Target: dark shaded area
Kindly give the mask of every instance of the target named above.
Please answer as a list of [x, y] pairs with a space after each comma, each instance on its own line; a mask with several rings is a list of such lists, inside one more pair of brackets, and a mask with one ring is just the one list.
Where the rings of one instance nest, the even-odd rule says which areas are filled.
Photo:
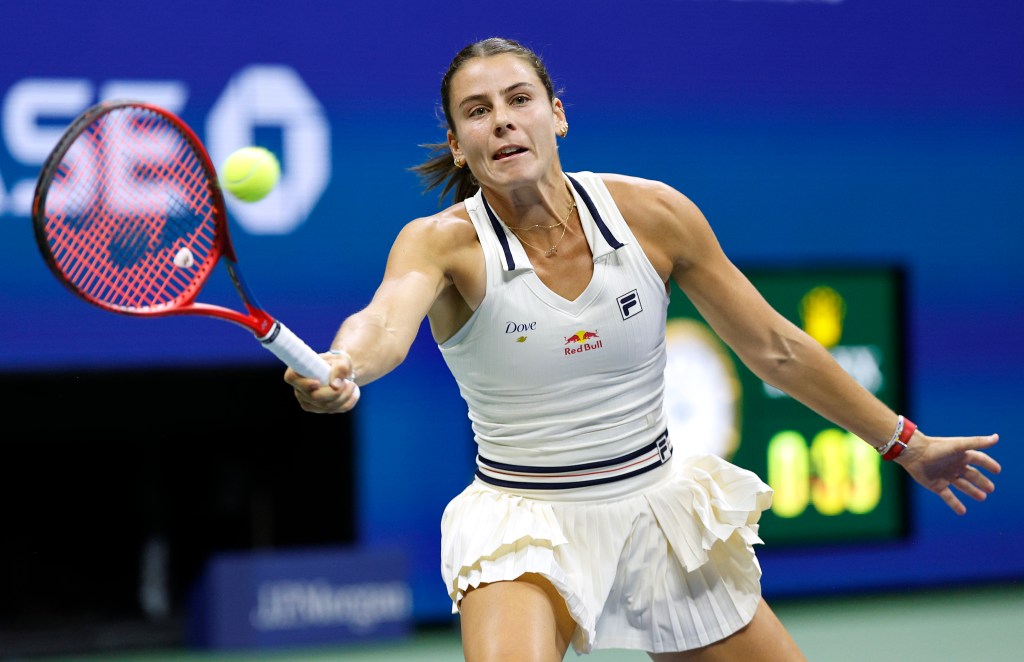
[[2, 374], [7, 430], [0, 448], [0, 617], [0, 657], [18, 653], [82, 650], [93, 640], [109, 641], [112, 632], [131, 632], [125, 641], [141, 638], [175, 641], [189, 591], [211, 553], [226, 551], [346, 544], [355, 540], [352, 423], [350, 416], [319, 416], [302, 412], [277, 368], [222, 368], [206, 370], [147, 370], [62, 374]]

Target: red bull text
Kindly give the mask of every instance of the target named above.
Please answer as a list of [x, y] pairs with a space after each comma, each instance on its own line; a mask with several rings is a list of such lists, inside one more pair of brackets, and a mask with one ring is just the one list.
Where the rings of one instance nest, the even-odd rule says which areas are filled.
[[565, 344], [564, 351], [566, 356], [602, 348], [603, 343], [599, 338], [598, 332], [581, 330], [565, 338]]

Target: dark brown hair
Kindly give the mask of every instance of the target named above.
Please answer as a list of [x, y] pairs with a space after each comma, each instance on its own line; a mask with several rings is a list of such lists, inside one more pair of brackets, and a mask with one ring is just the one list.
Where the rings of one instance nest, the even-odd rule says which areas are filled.
[[[455, 127], [450, 108], [450, 88], [451, 80], [467, 61], [472, 59], [510, 53], [521, 57], [531, 65], [544, 87], [551, 101], [556, 95], [554, 86], [546, 67], [534, 51], [514, 40], [506, 38], [492, 37], [469, 44], [456, 54], [442, 79], [440, 88], [441, 104], [444, 120], [442, 127], [455, 132]], [[439, 201], [441, 205], [448, 192], [454, 191], [453, 202], [460, 202], [475, 194], [479, 185], [467, 167], [460, 168], [456, 167], [447, 142], [421, 144], [432, 154], [426, 161], [410, 169], [420, 177], [426, 192], [442, 186]]]

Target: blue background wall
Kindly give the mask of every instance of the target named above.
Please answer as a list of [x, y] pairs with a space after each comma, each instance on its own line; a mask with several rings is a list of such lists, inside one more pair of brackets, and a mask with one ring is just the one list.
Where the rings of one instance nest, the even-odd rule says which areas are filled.
[[[0, 316], [0, 371], [226, 364], [274, 364], [275, 359], [237, 328], [207, 319], [138, 320], [109, 315], [76, 300], [47, 273], [32, 240], [28, 199], [45, 152], [47, 129], [58, 132], [79, 109], [105, 95], [111, 82], [152, 83], [209, 144], [215, 162], [245, 142], [264, 141], [283, 149], [286, 192], [323, 178], [323, 193], [265, 201], [263, 209], [296, 222], [287, 232], [266, 232], [267, 214], [233, 205], [235, 243], [246, 278], [265, 306], [314, 347], [326, 347], [339, 321], [370, 299], [393, 236], [407, 220], [436, 210], [436, 196], [422, 194], [410, 168], [427, 155], [419, 144], [439, 141], [437, 85], [452, 55], [467, 42], [495, 34], [518, 38], [540, 52], [563, 93], [572, 130], [561, 148], [565, 169], [622, 172], [665, 180], [689, 195], [706, 213], [726, 250], [739, 265], [899, 264], [908, 273], [908, 412], [928, 433], [1003, 434], [994, 453], [1006, 468], [993, 498], [958, 519], [937, 499], [916, 488], [911, 493], [911, 537], [895, 543], [811, 550], [764, 550], [765, 591], [777, 595], [1024, 578], [1024, 530], [1020, 404], [1024, 391], [1024, 272], [1018, 259], [1024, 211], [1024, 5], [1011, 0], [937, 3], [926, 0], [646, 0], [560, 4], [525, 1], [503, 6], [453, 0], [443, 3], [249, 2], [243, 15], [226, 2], [137, 3], [118, 0], [92, 4], [47, 0], [0, 7]], [[437, 562], [440, 510], [471, 476], [473, 451], [463, 405], [424, 327], [408, 362], [390, 377], [365, 388], [357, 419], [360, 541], [400, 545], [413, 552], [416, 614], [429, 619], [449, 612]], [[281, 70], [302, 90], [280, 115], [247, 118], [245, 108], [275, 105], [261, 86]], [[327, 128], [312, 151], [287, 146], [295, 125]], [[234, 303], [224, 281], [202, 296]], [[324, 503], [324, 518], [345, 504]], [[30, 111], [42, 99], [50, 111]], [[284, 392], [281, 407], [295, 406]]]

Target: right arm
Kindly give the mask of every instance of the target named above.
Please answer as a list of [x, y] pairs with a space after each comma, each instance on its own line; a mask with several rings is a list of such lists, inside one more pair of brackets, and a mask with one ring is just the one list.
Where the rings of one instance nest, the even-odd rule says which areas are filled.
[[[896, 426], [897, 414], [851, 377], [821, 344], [776, 311], [724, 254], [703, 214], [688, 198], [663, 183], [605, 175], [612, 192], [652, 262], [663, 278], [672, 277], [716, 333], [760, 379], [777, 387], [821, 415], [876, 447], [886, 441]], [[982, 470], [998, 474], [1002, 467], [984, 451], [999, 441], [997, 435], [962, 437], [932, 437], [917, 429], [905, 451], [896, 460], [918, 483], [938, 495], [958, 515], [967, 511], [951, 487], [980, 502], [994, 490], [994, 483]]]
[[457, 220], [443, 213], [435, 216], [413, 220], [402, 229], [391, 248], [382, 280], [369, 304], [343, 321], [331, 344], [331, 353], [321, 355], [332, 365], [330, 383], [326, 385], [287, 369], [284, 380], [292, 385], [302, 410], [318, 413], [336, 413], [349, 411], [355, 406], [354, 387], [348, 379], [354, 377], [354, 382], [361, 385], [374, 381], [397, 367], [405, 358], [425, 318], [439, 300], [452, 298], [442, 296], [453, 284], [451, 263], [457, 253], [453, 233], [459, 231]]

